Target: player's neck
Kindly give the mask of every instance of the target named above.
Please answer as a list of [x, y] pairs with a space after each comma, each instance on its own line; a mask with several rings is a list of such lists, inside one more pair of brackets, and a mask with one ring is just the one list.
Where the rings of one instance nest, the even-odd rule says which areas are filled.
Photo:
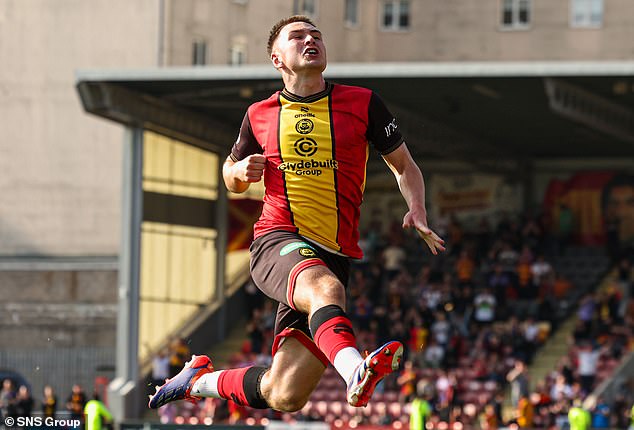
[[326, 89], [326, 84], [322, 74], [317, 75], [304, 76], [300, 75], [286, 75], [283, 80], [286, 90], [295, 95], [302, 97], [306, 97], [320, 92]]

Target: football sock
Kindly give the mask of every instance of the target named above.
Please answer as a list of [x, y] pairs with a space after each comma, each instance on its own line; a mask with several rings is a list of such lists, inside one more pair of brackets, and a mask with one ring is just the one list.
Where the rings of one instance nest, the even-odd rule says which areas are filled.
[[207, 397], [223, 398], [228, 400], [232, 400], [238, 404], [244, 406], [248, 406], [258, 409], [266, 409], [270, 407], [261, 394], [260, 387], [261, 378], [267, 370], [267, 368], [256, 366], [242, 368], [230, 369], [209, 373], [201, 376], [194, 384], [191, 391], [192, 395]]
[[220, 370], [205, 374], [204, 374], [196, 381], [192, 387], [191, 392], [192, 395], [204, 397], [221, 398], [221, 396], [218, 390], [218, 381], [220, 374], [225, 370]]
[[333, 365], [339, 374], [348, 382], [354, 370], [363, 359], [356, 348], [356, 340], [351, 322], [341, 307], [334, 305], [327, 305], [314, 312], [310, 321], [310, 329], [316, 344]]

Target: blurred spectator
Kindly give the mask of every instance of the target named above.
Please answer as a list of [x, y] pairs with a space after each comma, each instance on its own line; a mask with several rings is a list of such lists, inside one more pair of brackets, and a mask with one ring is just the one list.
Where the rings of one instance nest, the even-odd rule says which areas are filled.
[[427, 347], [424, 352], [424, 358], [426, 366], [432, 368], [441, 368], [445, 357], [445, 349], [443, 346], [439, 345], [435, 338], [432, 338], [431, 341]]
[[530, 428], [533, 426], [534, 414], [534, 407], [528, 396], [521, 396], [517, 404], [517, 423], [520, 428]]
[[574, 216], [573, 212], [570, 207], [566, 203], [562, 203], [559, 208], [559, 214], [556, 234], [557, 238], [557, 242], [559, 245], [559, 254], [561, 254], [561, 249], [566, 247], [571, 243], [572, 236], [574, 229]]
[[486, 404], [482, 413], [480, 414], [479, 418], [480, 430], [496, 430], [498, 427], [498, 420], [496, 412], [494, 406], [491, 404]]
[[5, 379], [2, 384], [2, 388], [0, 392], [0, 414], [3, 418], [16, 416], [15, 404], [16, 400], [16, 393], [13, 382], [9, 379]]
[[176, 338], [171, 342], [170, 347], [170, 359], [169, 363], [170, 367], [170, 377], [175, 376], [181, 370], [185, 363], [191, 356], [191, 352], [184, 338]]
[[586, 410], [582, 407], [580, 399], [575, 399], [573, 406], [569, 410], [568, 415], [568, 419], [570, 427], [570, 430], [589, 430], [591, 426], [591, 417], [590, 412]]
[[70, 414], [70, 418], [75, 420], [79, 420], [83, 419], [83, 413], [86, 402], [87, 401], [86, 396], [81, 386], [75, 383], [72, 387], [71, 393], [67, 400], [66, 407]]
[[587, 294], [581, 298], [577, 313], [579, 320], [581, 320], [584, 326], [584, 328], [588, 336], [592, 336], [592, 323], [596, 306], [596, 303], [593, 294]]
[[482, 290], [475, 295], [474, 300], [474, 321], [480, 325], [489, 324], [495, 320], [497, 302], [495, 297], [494, 297], [489, 288]]
[[447, 239], [449, 255], [454, 256], [458, 255], [462, 252], [464, 232], [462, 226], [456, 216], [452, 214], [448, 225], [447, 232]]
[[553, 401], [558, 401], [570, 399], [572, 396], [572, 389], [571, 385], [567, 382], [565, 377], [561, 374], [557, 374], [555, 378], [555, 383], [551, 386], [550, 396]]
[[529, 383], [528, 372], [525, 363], [520, 360], [516, 360], [513, 368], [506, 376], [507, 381], [511, 384], [511, 401], [514, 406], [517, 406], [521, 397], [528, 398], [529, 394]]
[[468, 251], [462, 250], [458, 258], [455, 263], [455, 270], [458, 281], [459, 287], [472, 286], [473, 284], [473, 278], [475, 270], [475, 263], [473, 259], [470, 255]]
[[555, 279], [553, 283], [553, 294], [555, 299], [560, 300], [566, 297], [567, 293], [572, 290], [572, 285], [570, 281], [565, 278], [562, 273], [557, 272], [555, 275]]
[[157, 355], [153, 358], [152, 363], [152, 385], [150, 388], [151, 394], [155, 393], [154, 392], [154, 387], [163, 385], [166, 379], [170, 377], [170, 360], [168, 356], [168, 351], [165, 349], [161, 349]]
[[530, 249], [534, 250], [540, 248], [543, 244], [543, 239], [544, 233], [542, 227], [536, 219], [531, 216], [525, 223], [523, 227], [521, 232], [522, 238], [523, 243], [527, 245]]
[[246, 330], [249, 342], [249, 348], [252, 353], [257, 354], [261, 354], [263, 350], [264, 344], [264, 333], [261, 328], [261, 310], [258, 309], [254, 310], [252, 319], [247, 323]]
[[443, 311], [439, 311], [435, 313], [435, 320], [431, 327], [432, 336], [440, 345], [445, 346], [449, 342], [451, 329], [451, 325]]
[[34, 404], [34, 401], [27, 386], [23, 385], [19, 387], [19, 389], [16, 398], [16, 403], [15, 407], [16, 411], [16, 416], [21, 417], [29, 417], [31, 416]]
[[414, 363], [410, 360], [406, 360], [403, 366], [403, 369], [401, 370], [397, 379], [397, 383], [399, 386], [399, 400], [402, 404], [409, 403], [412, 399], [416, 393], [415, 391], [416, 389], [417, 375], [414, 367]]
[[543, 254], [539, 254], [536, 259], [531, 266], [531, 272], [533, 285], [539, 289], [546, 278], [551, 275], [553, 270], [551, 265], [545, 258]]
[[92, 400], [87, 402], [84, 409], [85, 419], [85, 430], [102, 430], [102, 423], [108, 424], [112, 422], [113, 418], [110, 412], [101, 401], [97, 393], [95, 393]]
[[447, 372], [443, 370], [440, 373], [436, 381], [436, 388], [438, 409], [444, 408], [448, 408], [452, 403], [454, 398], [455, 390], [456, 383], [455, 378], [451, 378]]
[[384, 270], [388, 281], [394, 279], [404, 266], [404, 263], [407, 255], [405, 251], [395, 238], [392, 238], [389, 246], [384, 249], [382, 254]]
[[601, 396], [597, 400], [596, 406], [593, 408], [592, 415], [592, 427], [595, 429], [605, 429], [610, 427], [610, 423], [611, 411], [610, 407]]
[[526, 359], [527, 363], [531, 364], [534, 355], [540, 342], [540, 327], [538, 323], [533, 318], [529, 316], [524, 323], [523, 327], [524, 345], [524, 349], [526, 352]]
[[425, 430], [428, 419], [432, 413], [432, 407], [429, 401], [430, 397], [424, 386], [419, 384], [416, 390], [416, 395], [411, 405], [410, 422], [409, 420], [410, 430]]
[[500, 264], [495, 264], [493, 268], [493, 272], [489, 275], [487, 284], [493, 293], [496, 299], [496, 302], [503, 308], [506, 304], [507, 298], [515, 298], [516, 292], [508, 291], [515, 288], [512, 282], [512, 279], [509, 273], [505, 272]]
[[599, 348], [594, 348], [592, 344], [588, 342], [584, 342], [579, 348], [577, 355], [578, 366], [577, 369], [582, 390], [585, 395], [590, 394], [593, 388], [596, 376], [599, 358], [603, 350]]
[[497, 257], [499, 264], [501, 264], [505, 271], [513, 271], [518, 264], [519, 260], [519, 253], [512, 247], [510, 243], [504, 242], [500, 251]]
[[57, 398], [52, 387], [46, 384], [43, 391], [42, 408], [42, 412], [45, 417], [55, 418], [57, 405]]

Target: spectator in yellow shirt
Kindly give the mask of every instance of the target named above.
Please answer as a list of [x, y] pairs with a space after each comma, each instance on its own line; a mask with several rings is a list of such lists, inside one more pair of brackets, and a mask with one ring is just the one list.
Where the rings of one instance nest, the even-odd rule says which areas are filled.
[[85, 430], [101, 430], [104, 422], [111, 423], [113, 419], [112, 415], [106, 407], [100, 400], [99, 396], [95, 393], [92, 400], [88, 401], [84, 407], [85, 423]]

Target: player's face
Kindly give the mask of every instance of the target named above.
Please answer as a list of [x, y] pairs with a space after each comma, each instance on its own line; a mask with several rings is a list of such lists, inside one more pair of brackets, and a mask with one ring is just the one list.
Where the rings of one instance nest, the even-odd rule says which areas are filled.
[[608, 206], [611, 211], [621, 220], [629, 219], [634, 220], [634, 187], [630, 186], [620, 186], [612, 189], [609, 197]]
[[275, 66], [288, 69], [293, 72], [297, 72], [303, 70], [315, 70], [321, 72], [325, 69], [327, 63], [325, 46], [323, 42], [321, 33], [316, 27], [304, 22], [295, 22], [285, 26], [281, 31], [275, 43], [272, 55], [272, 59]]

